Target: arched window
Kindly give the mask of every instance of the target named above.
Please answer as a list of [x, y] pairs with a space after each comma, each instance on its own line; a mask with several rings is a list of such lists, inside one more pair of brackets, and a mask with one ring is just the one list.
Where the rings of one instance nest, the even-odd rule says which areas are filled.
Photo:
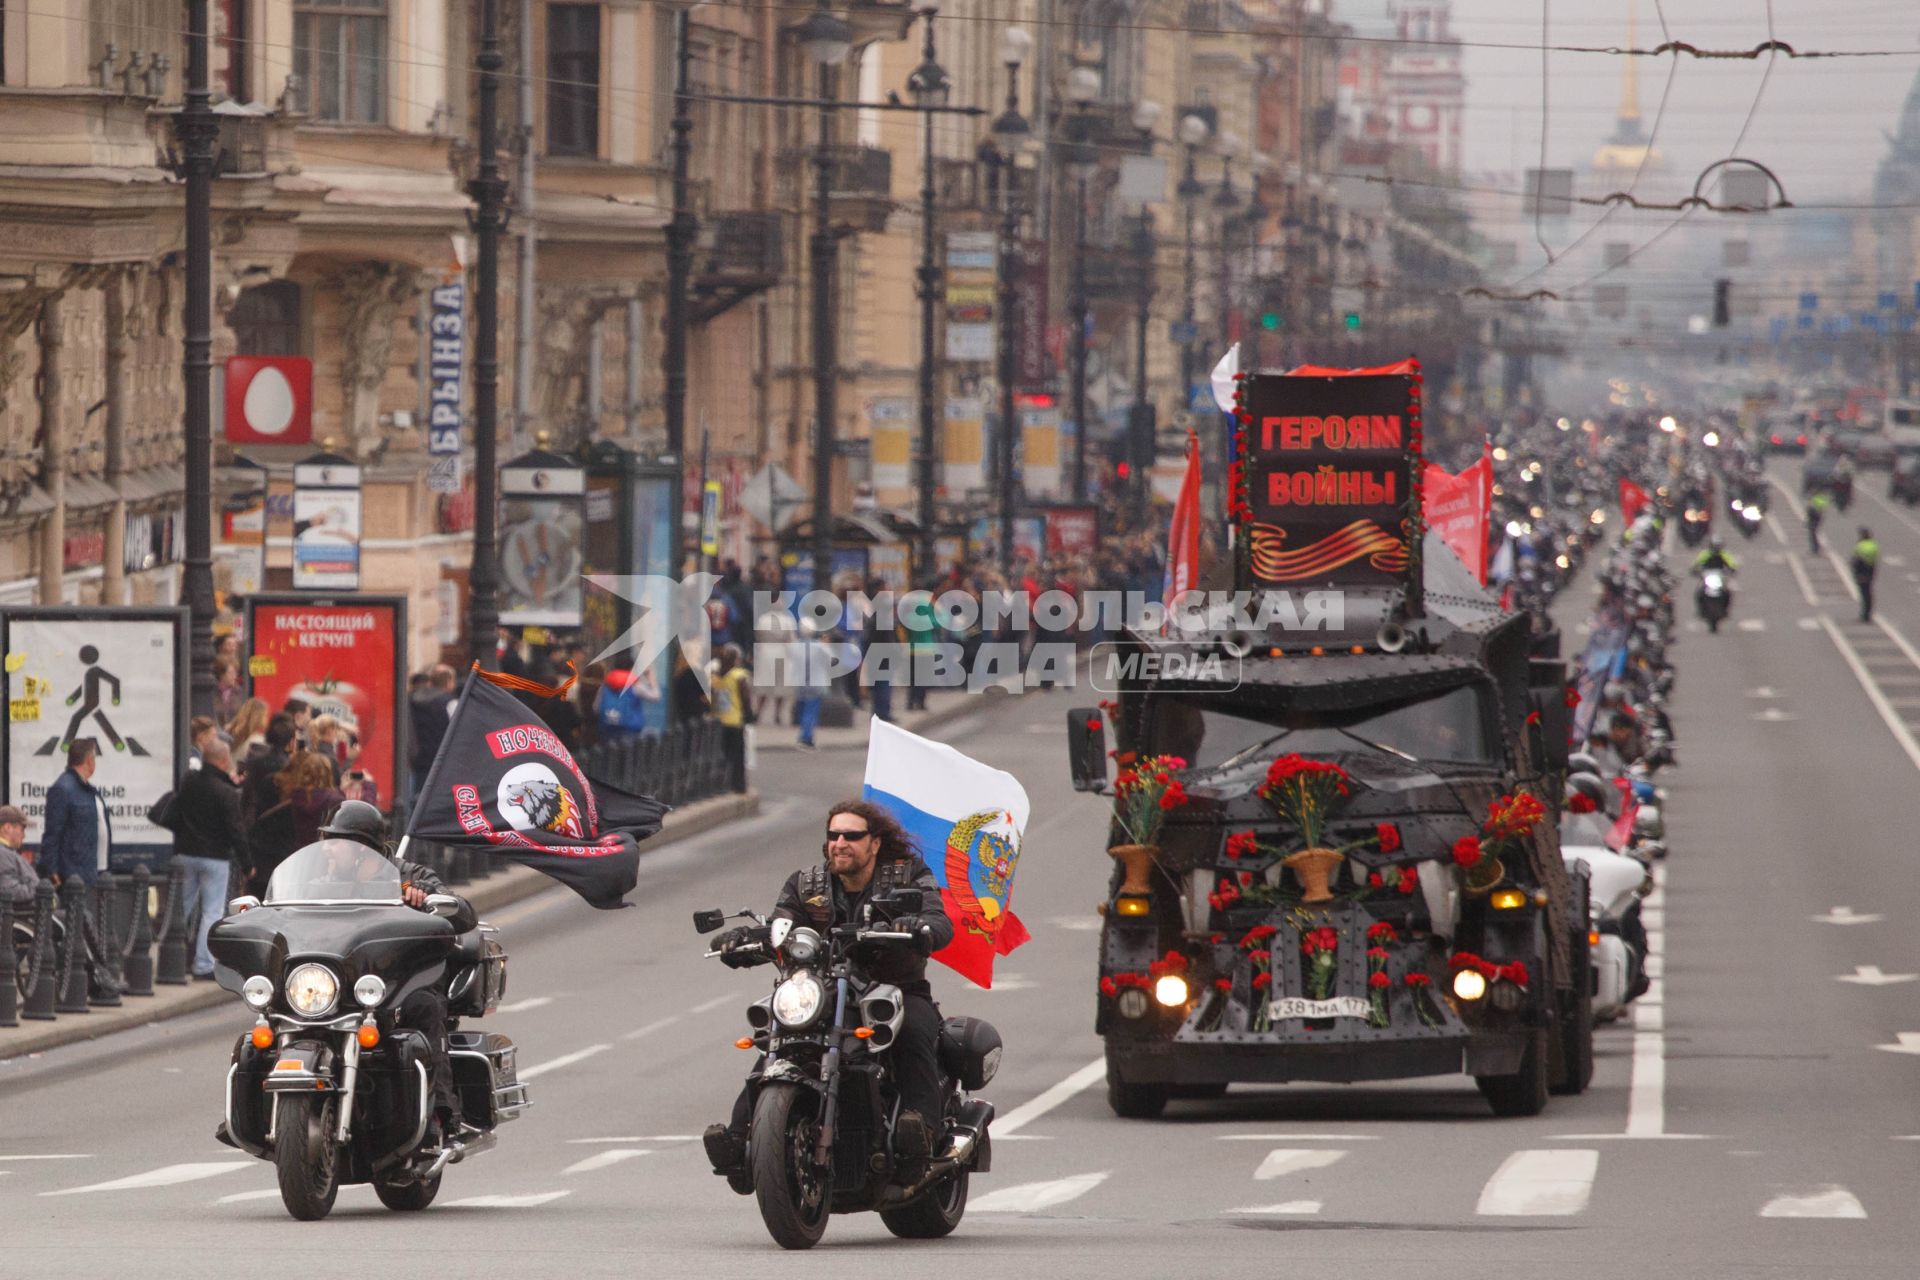
[[229, 315], [228, 323], [236, 338], [238, 354], [264, 356], [293, 356], [302, 354], [301, 287], [292, 281], [276, 280], [242, 290]]

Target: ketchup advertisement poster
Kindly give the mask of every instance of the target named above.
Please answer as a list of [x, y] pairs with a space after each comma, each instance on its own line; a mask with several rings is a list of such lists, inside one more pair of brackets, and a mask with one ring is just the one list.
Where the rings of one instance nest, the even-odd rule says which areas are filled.
[[375, 794], [362, 796], [390, 811], [399, 794], [399, 762], [404, 759], [404, 648], [407, 631], [404, 600], [396, 597], [339, 597], [328, 599], [260, 595], [251, 598], [248, 618], [250, 694], [266, 701], [271, 712], [278, 713], [288, 700], [297, 698], [311, 706], [314, 716], [333, 715], [358, 739], [358, 749], [348, 748], [343, 757], [343, 787], [352, 771], [363, 772], [376, 788]]

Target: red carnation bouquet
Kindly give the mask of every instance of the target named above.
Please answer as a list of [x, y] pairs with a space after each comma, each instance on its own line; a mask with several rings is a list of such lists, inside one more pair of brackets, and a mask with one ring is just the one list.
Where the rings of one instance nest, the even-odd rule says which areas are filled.
[[1293, 753], [1274, 759], [1257, 793], [1281, 819], [1297, 827], [1307, 847], [1323, 847], [1328, 820], [1339, 801], [1350, 794], [1350, 776], [1339, 765], [1309, 759]]
[[1185, 758], [1169, 755], [1156, 755], [1133, 763], [1119, 774], [1115, 784], [1116, 815], [1121, 825], [1136, 844], [1154, 846], [1167, 813], [1188, 803], [1189, 798], [1183, 784], [1174, 774], [1189, 767]]
[[1544, 803], [1524, 791], [1498, 796], [1490, 803], [1488, 815], [1477, 835], [1463, 836], [1455, 842], [1452, 851], [1453, 861], [1464, 871], [1468, 892], [1478, 894], [1488, 892], [1505, 878], [1504, 856], [1515, 853], [1546, 814]]

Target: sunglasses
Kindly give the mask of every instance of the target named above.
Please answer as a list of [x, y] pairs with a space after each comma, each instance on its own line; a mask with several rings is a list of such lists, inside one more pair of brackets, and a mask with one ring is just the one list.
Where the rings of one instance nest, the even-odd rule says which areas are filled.
[[871, 835], [870, 830], [860, 830], [856, 831], [827, 828], [826, 833], [826, 838], [829, 843], [835, 840], [857, 841], [866, 838]]

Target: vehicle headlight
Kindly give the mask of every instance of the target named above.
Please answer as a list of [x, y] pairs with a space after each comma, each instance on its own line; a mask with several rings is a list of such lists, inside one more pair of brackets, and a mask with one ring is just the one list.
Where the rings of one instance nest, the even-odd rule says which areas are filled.
[[771, 1007], [775, 1018], [782, 1027], [791, 1030], [803, 1029], [818, 1018], [824, 1006], [825, 990], [819, 979], [809, 972], [799, 972], [785, 979], [776, 988], [772, 998]]
[[1122, 1016], [1132, 1020], [1144, 1017], [1150, 1009], [1150, 1003], [1146, 992], [1136, 987], [1128, 987], [1120, 992], [1115, 1001], [1115, 1007]]
[[1455, 973], [1452, 984], [1455, 995], [1464, 1001], [1477, 1001], [1486, 995], [1488, 987], [1487, 979], [1475, 969], [1461, 969]]
[[784, 943], [783, 949], [788, 959], [798, 963], [809, 963], [818, 953], [821, 939], [814, 930], [802, 927], [794, 930]]
[[1154, 992], [1155, 1000], [1164, 1007], [1176, 1007], [1186, 1004], [1189, 997], [1189, 986], [1185, 978], [1175, 974], [1166, 974], [1157, 979]]
[[263, 975], [256, 975], [247, 979], [243, 986], [242, 993], [244, 1001], [255, 1010], [264, 1010], [271, 1001], [273, 993], [271, 980]]
[[319, 1017], [331, 1011], [337, 1002], [339, 992], [337, 978], [326, 966], [315, 963], [306, 963], [295, 968], [286, 979], [285, 989], [288, 1002], [295, 1011], [306, 1017]]
[[361, 977], [356, 981], [353, 991], [356, 1001], [365, 1008], [372, 1008], [378, 1006], [385, 996], [387, 991], [386, 983], [376, 975], [368, 974]]

